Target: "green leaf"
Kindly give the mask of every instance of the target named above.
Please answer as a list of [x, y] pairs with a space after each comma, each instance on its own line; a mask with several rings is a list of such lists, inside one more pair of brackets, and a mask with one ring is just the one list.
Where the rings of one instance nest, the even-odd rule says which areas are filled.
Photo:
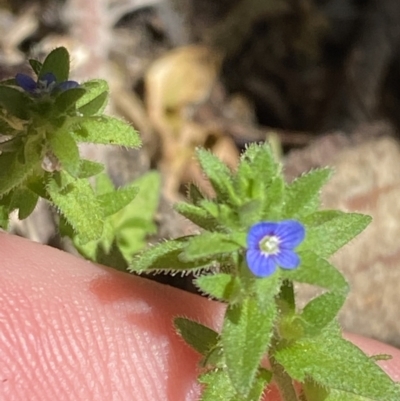
[[205, 373], [199, 376], [199, 382], [205, 386], [200, 401], [237, 401], [235, 388], [233, 386], [230, 379], [225, 370], [216, 370], [209, 372]]
[[187, 319], [182, 317], [174, 318], [174, 325], [179, 335], [193, 348], [198, 352], [204, 356], [208, 354], [211, 350], [217, 346], [219, 337], [219, 334], [210, 328], [192, 320]]
[[80, 87], [76, 87], [60, 92], [57, 96], [55, 100], [55, 106], [59, 112], [64, 112], [72, 108], [75, 108], [76, 102], [86, 94], [86, 90]]
[[55, 132], [48, 135], [47, 137], [52, 151], [59, 161], [63, 169], [68, 172], [71, 176], [75, 177], [79, 174], [80, 166], [80, 159], [79, 150], [77, 145], [74, 139], [71, 134], [65, 131], [61, 130], [56, 130]]
[[194, 284], [203, 292], [219, 300], [228, 301], [237, 294], [240, 290], [240, 284], [237, 277], [232, 276], [231, 274], [221, 273], [216, 273], [218, 274], [203, 275], [194, 280]]
[[316, 335], [330, 323], [335, 319], [339, 311], [343, 305], [346, 298], [346, 295], [342, 293], [327, 292], [311, 300], [304, 308], [301, 314], [302, 322], [303, 320], [306, 335]]
[[98, 247], [96, 258], [96, 262], [106, 266], [109, 266], [120, 271], [126, 272], [128, 264], [125, 258], [116, 242], [112, 242], [106, 251], [102, 246]]
[[133, 201], [139, 190], [137, 186], [133, 185], [128, 185], [119, 189], [98, 196], [97, 198], [104, 212], [104, 217], [111, 216], [118, 212], [126, 206]]
[[217, 203], [214, 201], [208, 200], [204, 200], [200, 202], [199, 206], [208, 212], [219, 224], [218, 229], [220, 231], [227, 232], [236, 231], [244, 228], [243, 227], [238, 215], [237, 211], [232, 209], [231, 207], [225, 204], [221, 203]]
[[240, 221], [242, 227], [247, 228], [251, 227], [252, 225], [261, 221], [262, 211], [262, 199], [256, 199], [248, 201], [239, 207], [238, 212], [239, 217]]
[[280, 165], [275, 161], [269, 145], [266, 143], [262, 145], [254, 144], [250, 145], [241, 156], [240, 161], [234, 183], [237, 192], [241, 199], [264, 199], [265, 197], [266, 191], [272, 181], [280, 172]]
[[298, 250], [311, 250], [323, 257], [327, 257], [333, 254], [365, 229], [371, 221], [371, 216], [354, 213], [346, 213], [339, 211], [324, 210], [316, 212], [301, 219], [302, 223], [306, 226], [306, 240], [299, 246]]
[[186, 261], [192, 261], [201, 258], [205, 258], [220, 254], [235, 252], [246, 246], [246, 233], [240, 233], [242, 232], [228, 234], [215, 232], [204, 232], [195, 236], [194, 236], [189, 239], [182, 256]]
[[186, 262], [181, 260], [180, 256], [188, 238], [184, 237], [169, 241], [163, 242], [151, 247], [144, 251], [134, 258], [134, 259], [127, 270], [138, 272], [150, 271], [154, 270], [156, 271], [160, 270], [167, 271], [197, 270], [201, 268], [206, 268], [213, 265], [213, 262], [209, 260], [205, 260], [204, 263], [196, 262]]
[[[60, 233], [73, 239], [73, 242], [78, 251], [86, 258], [102, 264], [108, 255], [110, 263], [112, 258], [115, 263], [120, 256], [118, 252], [115, 248], [114, 233], [114, 229], [111, 223], [108, 219], [105, 219], [102, 234], [100, 238], [95, 240], [83, 243], [78, 234], [75, 234], [68, 224], [64, 219], [60, 219]], [[115, 267], [115, 265], [105, 264], [108, 266]], [[114, 253], [115, 250], [115, 255], [109, 255], [110, 253]], [[125, 262], [125, 272], [127, 266]], [[101, 262], [100, 257], [104, 260]], [[63, 227], [61, 224], [63, 222]]]
[[281, 269], [280, 269], [272, 275], [268, 277], [264, 278], [254, 278], [251, 283], [251, 292], [254, 296], [259, 305], [259, 308], [262, 309], [268, 304], [272, 301], [273, 297], [278, 293], [281, 287]]
[[29, 113], [33, 103], [32, 101], [26, 93], [16, 88], [5, 86], [0, 85], [0, 103], [3, 108], [8, 112], [14, 116], [22, 120], [29, 120]]
[[84, 178], [88, 178], [99, 174], [104, 170], [104, 166], [103, 164], [84, 159], [80, 159], [80, 165], [78, 177], [79, 178], [83, 179]]
[[42, 63], [35, 59], [28, 59], [29, 63], [32, 69], [37, 76], [40, 74], [40, 71], [42, 67]]
[[284, 204], [284, 199], [285, 183], [282, 177], [278, 175], [278, 176], [273, 178], [268, 185], [268, 189], [264, 198], [262, 214], [260, 220], [270, 220], [268, 221], [281, 220], [282, 218], [282, 208]]
[[[107, 81], [99, 79], [91, 80], [84, 83], [80, 85], [82, 88], [86, 89], [86, 93], [83, 97], [79, 99], [76, 105], [79, 112], [81, 112], [81, 108], [86, 105], [87, 105], [99, 96], [104, 93], [108, 93], [109, 89]], [[103, 110], [98, 110], [101, 111]]]
[[229, 169], [217, 156], [206, 150], [199, 147], [196, 151], [197, 158], [200, 164], [202, 169], [216, 192], [217, 200], [226, 202], [231, 205], [235, 205], [240, 204], [240, 200], [237, 196], [234, 190], [231, 171]]
[[199, 382], [206, 386], [202, 394], [200, 401], [257, 401], [261, 400], [266, 384], [268, 384], [271, 379], [271, 375], [264, 369], [258, 374], [250, 391], [247, 397], [243, 397], [237, 393], [226, 371], [222, 370], [216, 370], [200, 375]]
[[182, 202], [174, 205], [174, 209], [179, 213], [203, 229], [211, 231], [218, 230], [219, 224], [215, 217], [211, 216], [208, 211], [198, 206], [187, 203]]
[[0, 196], [8, 192], [12, 189], [20, 185], [32, 174], [36, 171], [40, 165], [41, 156], [39, 152], [29, 152], [28, 158], [25, 158], [25, 163], [20, 163], [17, 153], [4, 153], [0, 155]]
[[317, 210], [320, 202], [319, 199], [320, 191], [323, 185], [327, 182], [331, 175], [332, 171], [327, 168], [323, 169], [317, 169], [303, 175], [296, 179], [286, 187], [284, 206], [282, 212], [282, 218], [296, 218], [307, 215]]
[[154, 222], [155, 215], [159, 205], [161, 182], [161, 177], [159, 173], [155, 171], [150, 171], [135, 180], [132, 185], [139, 189], [139, 193], [135, 197], [127, 206], [112, 217], [113, 224], [115, 228], [115, 234], [117, 239], [117, 243], [126, 260], [131, 260], [133, 254], [143, 249], [146, 244], [146, 237], [156, 232], [156, 228]]
[[99, 95], [86, 104], [80, 107], [77, 111], [84, 116], [91, 116], [95, 115], [104, 110], [108, 100], [108, 92], [104, 91], [106, 92], [103, 92]]
[[198, 186], [192, 183], [188, 184], [187, 199], [195, 205], [198, 205], [200, 201], [204, 200], [205, 198]]
[[350, 395], [358, 395], [376, 401], [398, 401], [400, 397], [400, 388], [367, 356], [356, 346], [342, 338], [340, 332], [335, 325], [331, 325], [329, 329], [325, 330], [318, 336], [305, 338], [291, 344], [275, 353], [275, 358], [285, 369], [290, 376], [295, 380], [302, 382], [310, 378], [322, 386], [337, 391], [346, 392]]
[[57, 84], [68, 80], [69, 74], [70, 63], [69, 54], [65, 47], [58, 47], [49, 53], [44, 61], [37, 79], [41, 80], [47, 73], [51, 73], [55, 76]]
[[331, 291], [340, 292], [347, 294], [349, 287], [343, 275], [333, 266], [327, 261], [314, 253], [310, 251], [298, 252], [298, 254], [301, 260], [301, 264], [297, 269], [289, 270], [281, 269], [280, 273], [285, 278], [302, 283], [305, 283], [321, 287]]
[[47, 190], [50, 196], [51, 200], [78, 234], [82, 243], [85, 243], [100, 238], [103, 230], [103, 211], [93, 192], [92, 188], [87, 180], [75, 180], [64, 172], [55, 173], [48, 183]]
[[125, 146], [130, 147], [139, 147], [141, 143], [140, 139], [136, 131], [129, 125], [123, 121], [112, 117], [100, 116], [102, 117], [90, 117], [80, 118], [78, 124], [70, 129], [73, 130], [76, 140], [82, 142], [87, 142], [101, 144], [108, 144]]
[[96, 177], [95, 184], [95, 189], [96, 195], [98, 195], [105, 194], [114, 190], [115, 190], [114, 184], [113, 183], [111, 179], [106, 173], [102, 173]]
[[22, 220], [28, 217], [33, 211], [39, 199], [38, 195], [33, 192], [27, 188], [22, 187], [15, 190], [13, 193], [11, 200], [11, 209], [18, 209], [18, 219]]
[[261, 308], [257, 300], [249, 297], [244, 299], [243, 303], [235, 305], [229, 305], [225, 317], [221, 337], [228, 374], [233, 385], [239, 394], [245, 397], [249, 394], [255, 382], [256, 373], [261, 361], [269, 346], [272, 335], [273, 325], [277, 314], [276, 305], [273, 299], [275, 293], [271, 293], [269, 302]]

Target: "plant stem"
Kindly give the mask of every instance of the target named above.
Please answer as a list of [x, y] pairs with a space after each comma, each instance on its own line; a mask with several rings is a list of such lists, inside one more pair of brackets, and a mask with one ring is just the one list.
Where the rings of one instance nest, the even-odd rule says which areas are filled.
[[296, 391], [293, 385], [293, 382], [291, 378], [284, 370], [283, 366], [278, 363], [273, 357], [270, 357], [270, 361], [275, 381], [278, 387], [283, 401], [299, 401]]

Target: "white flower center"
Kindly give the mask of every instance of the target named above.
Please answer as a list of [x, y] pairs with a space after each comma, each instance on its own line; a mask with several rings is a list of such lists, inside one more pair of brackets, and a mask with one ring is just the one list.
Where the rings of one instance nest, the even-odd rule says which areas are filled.
[[280, 239], [276, 236], [272, 235], [273, 236], [267, 236], [263, 237], [259, 244], [260, 248], [260, 250], [264, 253], [268, 255], [272, 255], [280, 253], [279, 252]]
[[39, 80], [37, 83], [37, 88], [35, 91], [35, 93], [40, 94], [46, 94], [51, 93], [56, 85], [56, 82], [50, 82], [50, 83], [46, 80]]

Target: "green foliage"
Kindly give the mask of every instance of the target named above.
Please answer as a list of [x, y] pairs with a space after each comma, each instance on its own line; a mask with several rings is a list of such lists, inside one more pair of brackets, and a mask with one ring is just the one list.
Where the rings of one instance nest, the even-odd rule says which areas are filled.
[[300, 220], [307, 227], [307, 235], [306, 240], [299, 249], [304, 250], [311, 250], [323, 257], [328, 257], [342, 247], [366, 228], [372, 219], [368, 216], [355, 213], [346, 213], [339, 211], [318, 211], [307, 216]]
[[93, 189], [87, 180], [76, 180], [65, 172], [52, 175], [54, 176], [48, 182], [47, 187], [47, 191], [53, 204], [58, 208], [67, 221], [73, 228], [79, 236], [80, 240], [83, 244], [101, 237], [103, 230], [103, 211], [100, 203], [96, 198]]
[[[231, 171], [215, 156], [204, 150], [197, 150], [198, 160], [216, 195], [209, 199], [194, 185], [189, 186], [188, 197], [190, 202], [177, 204], [175, 209], [202, 229], [199, 235], [185, 237], [160, 243], [142, 252], [131, 265], [131, 271], [200, 271], [205, 268], [212, 268], [210, 273], [197, 277], [194, 282], [201, 292], [228, 304], [220, 336], [197, 323], [179, 319], [178, 330], [183, 338], [203, 355], [202, 366], [206, 369], [199, 379], [205, 386], [201, 400], [230, 400], [251, 401], [260, 399], [263, 387], [271, 378], [271, 372], [264, 376], [261, 362], [265, 355], [272, 356], [283, 369], [274, 370], [274, 374], [279, 375], [283, 372], [304, 385], [302, 399], [308, 401], [371, 400], [398, 400], [398, 389], [389, 378], [385, 376], [373, 360], [342, 338], [341, 333], [336, 327], [336, 317], [347, 296], [349, 286], [341, 273], [325, 259], [351, 240], [369, 224], [371, 218], [359, 214], [319, 210], [319, 191], [332, 172], [328, 169], [314, 170], [287, 184], [283, 180], [280, 166], [274, 159], [268, 145], [250, 145], [242, 156], [236, 171]], [[301, 264], [295, 269], [279, 269], [271, 276], [263, 278], [254, 277], [248, 268], [246, 261], [247, 233], [254, 224], [263, 221], [278, 222], [286, 219], [299, 221], [305, 228], [305, 239], [296, 250]], [[295, 306], [294, 282], [305, 283], [321, 288], [326, 291], [310, 301], [301, 311]]]
[[274, 356], [292, 378], [301, 382], [310, 378], [320, 385], [332, 391], [335, 397], [330, 399], [340, 400], [336, 395], [342, 393], [345, 398], [353, 400], [358, 398], [348, 398], [356, 396], [363, 397], [367, 400], [384, 401], [396, 401], [400, 399], [400, 388], [394, 385], [393, 381], [368, 357], [356, 346], [342, 338], [336, 325], [332, 325], [317, 336], [301, 339], [276, 352]]
[[282, 212], [282, 218], [299, 218], [315, 211], [319, 205], [319, 193], [322, 186], [324, 185], [331, 175], [331, 169], [317, 169], [305, 174], [294, 180], [291, 184], [287, 185], [284, 204]]
[[[65, 231], [68, 225], [81, 244], [98, 240], [109, 231], [109, 223], [104, 223], [105, 218], [129, 203], [136, 194], [136, 189], [125, 188], [110, 195], [97, 198], [88, 179], [100, 173], [104, 168], [101, 164], [81, 159], [78, 147], [80, 141], [135, 147], [140, 146], [140, 140], [136, 132], [127, 124], [115, 118], [101, 115], [108, 100], [108, 84], [101, 80], [94, 80], [62, 90], [62, 84], [69, 80], [69, 54], [65, 48], [61, 47], [52, 51], [43, 62], [31, 59], [29, 62], [36, 76], [32, 82], [37, 82], [35, 91], [26, 90], [18, 86], [16, 78], [0, 82], [0, 218], [2, 227], [7, 227], [9, 214], [18, 209], [20, 219], [30, 216], [40, 196], [52, 204], [63, 218]], [[42, 81], [51, 72], [56, 81], [45, 87]], [[128, 240], [123, 252], [131, 251], [132, 243]], [[149, 203], [149, 214], [154, 211], [153, 202]]]
[[228, 302], [233, 300], [239, 295], [241, 287], [240, 283], [238, 278], [226, 273], [216, 273], [209, 275], [203, 275], [194, 280], [196, 287], [198, 287], [200, 291], [213, 297], [219, 300]]
[[[274, 292], [270, 292], [270, 303], [261, 308], [258, 302], [253, 298], [247, 297], [239, 304], [229, 306], [225, 315], [224, 323], [221, 335], [221, 340], [224, 351], [226, 364], [226, 368], [232, 384], [238, 394], [247, 398], [253, 386], [257, 371], [264, 355], [268, 349], [272, 336], [272, 332], [273, 324], [277, 314], [276, 305], [273, 301]], [[277, 288], [272, 288], [272, 290], [277, 290]]]
[[71, 124], [69, 128], [72, 131], [77, 142], [85, 142], [103, 144], [109, 144], [133, 147], [138, 147], [141, 143], [136, 131], [131, 127], [121, 120], [113, 117], [103, 116], [95, 116], [93, 117], [80, 117], [76, 119], [76, 123]]
[[[243, 152], [236, 170], [231, 170], [214, 155], [202, 148], [197, 151], [198, 160], [215, 193], [211, 198], [194, 185], [189, 185], [188, 202], [174, 206], [179, 213], [199, 226], [201, 233], [162, 242], [145, 248], [148, 235], [156, 232], [154, 218], [160, 194], [160, 176], [154, 171], [121, 188], [115, 189], [102, 164], [80, 158], [78, 145], [82, 142], [133, 147], [141, 145], [135, 130], [120, 119], [103, 115], [110, 89], [104, 80], [93, 80], [80, 84], [69, 82], [69, 53], [61, 47], [52, 51], [43, 61], [28, 60], [36, 77], [32, 80], [19, 77], [0, 82], [0, 227], [7, 228], [9, 214], [17, 209], [20, 219], [29, 217], [40, 197], [49, 202], [58, 212], [62, 234], [71, 237], [79, 251], [88, 258], [137, 273], [160, 271], [196, 274], [195, 284], [202, 293], [227, 304], [220, 334], [199, 323], [180, 317], [175, 319], [175, 326], [179, 334], [202, 356], [200, 381], [204, 386], [202, 401], [256, 401], [261, 399], [265, 385], [274, 379], [291, 387], [294, 379], [302, 385], [301, 401], [396, 401], [400, 399], [400, 389], [378, 367], [374, 358], [367, 357], [359, 349], [343, 339], [336, 322], [336, 316], [347, 296], [348, 286], [343, 276], [327, 259], [364, 229], [372, 219], [360, 214], [319, 209], [319, 192], [331, 173], [329, 169], [314, 170], [289, 183], [285, 183], [281, 169], [268, 144], [252, 144]], [[261, 222], [278, 222], [295, 219], [298, 232], [305, 228], [305, 239], [294, 251], [300, 258], [300, 266], [272, 266], [268, 277], [254, 277], [251, 259], [254, 254], [262, 260], [279, 260], [281, 245], [278, 240], [277, 251], [268, 252], [263, 246], [275, 235], [268, 233], [251, 245], [254, 224]], [[299, 310], [295, 302], [294, 285], [297, 281], [321, 288], [324, 292]], [[267, 371], [261, 364], [265, 356], [271, 358], [272, 372]], [[54, 75], [56, 82], [47, 79], [49, 72]], [[294, 388], [290, 401], [297, 401]]]
[[218, 333], [211, 329], [197, 322], [184, 318], [174, 318], [174, 324], [177, 331], [194, 349], [202, 355], [205, 356], [211, 351], [217, 347], [218, 343], [219, 337]]
[[[51, 73], [56, 77], [56, 82], [63, 82], [68, 80], [69, 75], [70, 63], [70, 59], [68, 51], [64, 47], [60, 47], [55, 49], [47, 56], [42, 65], [39, 71], [36, 72], [40, 81], [46, 74]], [[37, 64], [34, 66], [39, 67], [39, 65]]]
[[111, 266], [124, 271], [129, 260], [145, 246], [147, 236], [155, 233], [154, 215], [158, 206], [160, 187], [160, 175], [154, 171], [144, 175], [125, 187], [115, 189], [108, 177], [104, 174], [98, 176], [96, 182], [96, 199], [103, 211], [104, 230], [100, 237], [88, 243], [83, 243], [80, 235], [72, 235], [76, 248], [88, 258], [98, 262], [101, 254], [101, 260]]

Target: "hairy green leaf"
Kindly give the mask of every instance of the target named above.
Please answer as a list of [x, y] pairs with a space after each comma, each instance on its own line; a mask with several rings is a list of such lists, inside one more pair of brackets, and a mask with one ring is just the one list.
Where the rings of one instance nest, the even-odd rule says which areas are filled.
[[135, 257], [129, 267], [129, 271], [141, 272], [155, 270], [173, 271], [192, 270], [209, 267], [214, 264], [212, 260], [205, 260], [203, 264], [196, 262], [183, 262], [180, 256], [188, 238], [184, 237], [183, 238], [170, 241], [163, 242], [153, 246], [140, 253], [139, 255]]
[[182, 317], [174, 318], [174, 325], [179, 335], [191, 346], [198, 352], [204, 356], [208, 354], [211, 350], [217, 346], [219, 337], [219, 334], [210, 328], [192, 320], [187, 319]]
[[313, 170], [308, 173], [301, 176], [288, 185], [285, 192], [285, 199], [282, 214], [282, 218], [296, 218], [307, 215], [316, 211], [320, 203], [319, 198], [321, 188], [327, 181], [330, 177], [332, 172], [329, 168], [319, 169]]
[[272, 178], [269, 184], [268, 189], [264, 197], [262, 215], [260, 216], [260, 220], [265, 220], [274, 221], [282, 219], [282, 207], [284, 203], [284, 198], [285, 184], [283, 178], [280, 176]]
[[99, 202], [96, 198], [92, 188], [87, 180], [74, 179], [66, 173], [61, 172], [53, 175], [53, 178], [49, 180], [47, 187], [51, 200], [78, 234], [82, 243], [85, 243], [100, 238], [103, 230], [103, 211]]
[[103, 164], [91, 161], [92, 160], [81, 159], [80, 162], [80, 166], [79, 171], [78, 178], [88, 178], [99, 174], [104, 170], [104, 166]]
[[203, 229], [211, 231], [218, 230], [219, 224], [215, 217], [211, 216], [208, 211], [198, 206], [191, 204], [182, 202], [174, 205], [174, 209], [179, 213]]
[[302, 322], [303, 320], [306, 335], [316, 335], [330, 323], [335, 319], [339, 311], [343, 305], [346, 298], [346, 295], [342, 293], [327, 292], [311, 300], [304, 308], [301, 314]]
[[206, 198], [205, 197], [199, 188], [195, 184], [191, 183], [188, 186], [187, 196], [188, 200], [189, 201], [193, 203], [194, 205], [198, 205], [200, 201], [204, 200]]
[[76, 87], [60, 92], [57, 96], [55, 100], [55, 106], [59, 112], [63, 113], [70, 109], [74, 109], [77, 101], [85, 95], [86, 90], [80, 87]]
[[241, 156], [236, 176], [234, 180], [234, 186], [241, 199], [264, 199], [267, 189], [272, 181], [280, 172], [280, 165], [275, 161], [269, 145], [266, 143], [262, 145], [251, 144]]
[[346, 213], [339, 211], [326, 210], [316, 212], [301, 219], [302, 223], [306, 226], [306, 240], [299, 246], [298, 250], [310, 250], [323, 257], [327, 257], [333, 254], [365, 229], [371, 221], [371, 216], [354, 213]]
[[281, 269], [280, 274], [285, 278], [302, 283], [305, 283], [321, 287], [329, 290], [346, 294], [349, 288], [344, 276], [333, 266], [327, 261], [311, 251], [298, 252], [301, 260], [301, 264], [297, 269], [289, 270]]
[[200, 375], [198, 380], [202, 384], [206, 386], [202, 394], [200, 401], [237, 401], [235, 388], [234, 388], [230, 379], [225, 370], [214, 370]]
[[0, 85], [0, 103], [3, 108], [12, 115], [22, 120], [29, 120], [29, 115], [30, 109], [32, 105], [32, 101], [26, 93], [16, 88], [7, 86]]
[[0, 155], [0, 196], [8, 192], [12, 189], [22, 184], [32, 174], [40, 167], [41, 156], [39, 152], [28, 152], [27, 156], [24, 163], [21, 162], [18, 156], [22, 153], [4, 153]]
[[71, 134], [65, 131], [61, 130], [56, 130], [55, 132], [48, 135], [48, 140], [52, 151], [57, 158], [61, 165], [63, 169], [68, 172], [71, 176], [75, 177], [79, 174], [80, 166], [80, 159], [79, 150], [77, 145]]
[[194, 280], [194, 284], [203, 292], [219, 300], [228, 301], [240, 291], [240, 282], [239, 284], [238, 279], [230, 274], [222, 273], [216, 273], [218, 274], [203, 275], [199, 277]]
[[400, 397], [400, 389], [381, 369], [378, 365], [353, 344], [341, 338], [341, 334], [335, 325], [330, 325], [329, 329], [322, 331], [320, 335], [306, 338], [293, 343], [275, 353], [276, 359], [293, 379], [303, 382], [310, 378], [320, 385], [330, 389], [349, 393], [349, 395], [358, 395], [376, 401], [398, 401]]
[[107, 103], [108, 97], [108, 92], [106, 91], [101, 93], [96, 97], [87, 103], [82, 106], [78, 109], [78, 112], [84, 116], [92, 116], [98, 114], [102, 111], [103, 111]]
[[70, 63], [69, 54], [65, 47], [58, 47], [49, 53], [44, 61], [38, 77], [39, 80], [42, 80], [44, 76], [48, 73], [52, 73], [55, 77], [57, 82], [60, 83], [68, 80], [69, 74]]
[[38, 195], [33, 192], [27, 188], [23, 187], [14, 190], [12, 196], [10, 209], [18, 209], [18, 219], [22, 220], [28, 217], [33, 211], [39, 199]]
[[215, 218], [219, 225], [218, 227], [218, 231], [227, 232], [236, 231], [244, 228], [236, 211], [236, 210], [226, 204], [220, 203], [216, 203], [215, 201], [207, 200], [205, 199], [199, 203], [199, 206], [208, 212], [211, 216]]
[[138, 187], [134, 185], [128, 185], [119, 189], [97, 196], [97, 198], [104, 211], [104, 217], [111, 216], [118, 212], [130, 203], [134, 199], [138, 192]]
[[72, 127], [71, 128], [77, 141], [101, 144], [108, 144], [125, 146], [134, 148], [140, 146], [141, 142], [137, 132], [123, 121], [113, 117], [100, 116], [98, 117], [90, 117], [80, 118], [78, 124]]
[[159, 173], [155, 171], [150, 171], [137, 179], [131, 184], [140, 190], [133, 200], [128, 205], [113, 216], [112, 217], [117, 243], [126, 260], [131, 260], [133, 255], [144, 248], [146, 244], [146, 238], [150, 235], [156, 233], [156, 227], [154, 223], [154, 219], [159, 203], [161, 183], [161, 178]]
[[246, 233], [242, 233], [240, 232], [229, 234], [214, 232], [204, 232], [196, 236], [191, 237], [188, 241], [183, 253], [182, 258], [187, 261], [192, 261], [198, 259], [211, 257], [215, 255], [235, 252], [246, 246]]
[[222, 344], [224, 351], [227, 370], [233, 386], [241, 396], [247, 397], [255, 383], [256, 373], [262, 359], [268, 348], [272, 335], [273, 324], [276, 317], [276, 305], [273, 299], [274, 293], [270, 293], [270, 302], [261, 308], [256, 299], [248, 297], [240, 304], [228, 306], [221, 335]]
[[[86, 90], [86, 94], [78, 100], [76, 104], [78, 111], [85, 115], [85, 113], [82, 113], [81, 109], [100, 96], [105, 93], [109, 93], [109, 87], [107, 81], [99, 79], [94, 79], [96, 80], [92, 80], [82, 83], [80, 86]], [[93, 106], [89, 106], [88, 105], [89, 109]], [[101, 109], [97, 111], [104, 111]]]
[[240, 204], [240, 200], [237, 196], [234, 190], [231, 171], [229, 169], [217, 156], [206, 150], [199, 147], [196, 152], [198, 160], [202, 169], [216, 192], [217, 200], [226, 202], [231, 205], [235, 205]]

